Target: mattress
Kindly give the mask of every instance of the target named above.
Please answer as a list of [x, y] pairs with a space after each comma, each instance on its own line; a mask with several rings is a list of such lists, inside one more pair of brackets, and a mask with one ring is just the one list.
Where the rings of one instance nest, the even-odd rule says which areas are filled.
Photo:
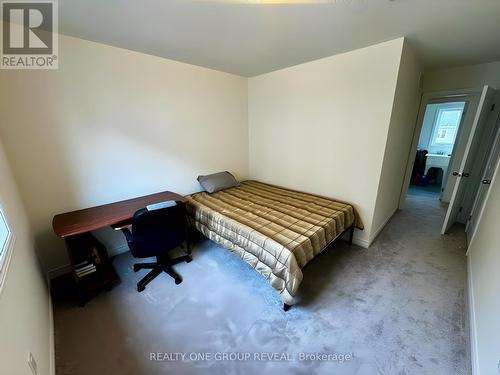
[[348, 228], [352, 226], [362, 229], [363, 225], [354, 207], [350, 204], [333, 199], [276, 186], [256, 181], [242, 181], [241, 185], [210, 194], [204, 192], [196, 193], [189, 196], [187, 206], [189, 216], [193, 219], [195, 227], [208, 238], [236, 254], [264, 276], [275, 289], [279, 292], [284, 303], [291, 305], [303, 278], [302, 268]]

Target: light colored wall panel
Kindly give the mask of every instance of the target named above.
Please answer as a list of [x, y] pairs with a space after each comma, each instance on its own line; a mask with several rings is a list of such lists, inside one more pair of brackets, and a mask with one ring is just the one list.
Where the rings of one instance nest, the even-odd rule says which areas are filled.
[[498, 224], [500, 220], [500, 165], [498, 163], [485, 205], [485, 209], [479, 222], [477, 231], [469, 247], [468, 271], [469, 275], [469, 291], [471, 311], [472, 338], [471, 336], [474, 374], [493, 374], [497, 372], [500, 361], [500, 322], [498, 318], [500, 313], [500, 301], [498, 297], [500, 286], [500, 274], [497, 269], [500, 262], [500, 233]]
[[314, 61], [255, 77], [249, 79], [249, 114], [250, 170], [251, 177], [263, 181], [353, 202], [358, 209], [365, 224], [365, 231], [358, 231], [354, 238], [365, 245], [369, 241], [379, 182], [404, 40], [402, 38], [366, 48]]
[[424, 91], [432, 91], [447, 90], [469, 88], [480, 88], [486, 85], [492, 86], [493, 88], [500, 89], [500, 60], [494, 62], [458, 67], [445, 69], [441, 69], [425, 72], [424, 83]]
[[402, 52], [389, 129], [384, 153], [384, 157], [373, 220], [373, 227], [368, 241], [372, 242], [398, 208], [402, 188], [414, 133], [421, 95], [419, 84], [421, 72], [421, 65], [409, 45], [405, 43]]
[[24, 207], [22, 203], [1, 143], [0, 144], [0, 205], [4, 212], [15, 238], [10, 263], [4, 284], [0, 294], [0, 373], [5, 374], [31, 374], [27, 361], [29, 351], [33, 353], [36, 361], [39, 375], [49, 375], [53, 370], [52, 333], [52, 317], [48, 292], [45, 278], [35, 255], [33, 239]]

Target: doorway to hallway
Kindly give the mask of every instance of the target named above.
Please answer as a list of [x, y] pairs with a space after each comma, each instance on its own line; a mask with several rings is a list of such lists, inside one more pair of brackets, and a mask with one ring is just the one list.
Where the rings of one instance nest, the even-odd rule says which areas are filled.
[[462, 150], [457, 150], [454, 146], [461, 128], [463, 116], [468, 102], [464, 101], [449, 101], [445, 99], [437, 99], [426, 104], [422, 125], [410, 182], [410, 188], [413, 193], [428, 193], [427, 196], [434, 196], [438, 199], [442, 200], [445, 190], [448, 194], [447, 184], [448, 180], [448, 170], [453, 153]]
[[476, 197], [485, 189], [481, 189], [487, 165], [493, 164], [490, 156], [494, 150], [495, 136], [499, 127], [498, 118], [500, 111], [500, 93], [485, 85], [482, 89], [472, 89], [449, 93], [427, 93], [423, 95], [415, 130], [413, 142], [409, 157], [405, 181], [403, 185], [400, 200], [400, 208], [404, 208], [407, 196], [411, 196], [415, 199], [424, 198], [439, 201], [440, 205], [445, 207], [446, 213], [440, 229], [441, 234], [447, 233], [456, 222], [467, 226], [467, 239], [471, 238], [475, 229], [473, 216], [479, 213], [482, 201]]

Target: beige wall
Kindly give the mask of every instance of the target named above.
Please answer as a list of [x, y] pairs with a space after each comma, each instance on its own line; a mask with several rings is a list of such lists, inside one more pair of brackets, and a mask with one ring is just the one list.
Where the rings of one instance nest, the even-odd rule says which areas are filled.
[[368, 245], [372, 228], [372, 223], [397, 80], [404, 38], [314, 61], [255, 77], [249, 79], [249, 117], [250, 173], [252, 178], [293, 188], [353, 202], [358, 209], [365, 224], [365, 230], [355, 233], [355, 240], [360, 244]]
[[473, 334], [471, 338], [473, 349], [473, 366], [476, 374], [492, 374], [497, 373], [500, 359], [500, 347], [499, 343], [500, 333], [500, 301], [499, 297], [500, 283], [499, 265], [500, 261], [500, 233], [498, 224], [500, 220], [500, 162], [496, 169], [495, 175], [490, 186], [489, 195], [485, 203], [485, 209], [479, 222], [476, 233], [469, 247], [468, 265], [469, 279], [469, 292], [472, 311], [471, 321]]
[[495, 62], [458, 67], [446, 69], [436, 70], [425, 72], [424, 79], [424, 91], [432, 91], [447, 90], [467, 88], [480, 88], [485, 85], [489, 85], [496, 89], [500, 89], [500, 61]]
[[0, 293], [0, 373], [5, 374], [31, 374], [27, 363], [28, 353], [32, 352], [37, 363], [38, 375], [47, 375], [51, 373], [52, 359], [52, 319], [47, 288], [34, 252], [34, 245], [28, 221], [1, 144], [0, 142], [0, 206], [3, 210], [15, 239], [12, 255], [4, 285]]
[[[0, 71], [0, 131], [27, 209], [46, 271], [65, 264], [67, 260], [62, 241], [52, 233], [51, 222], [54, 214], [169, 189], [184, 194], [198, 190], [197, 175], [223, 170], [233, 171], [239, 178], [245, 178], [248, 173], [247, 101], [247, 79], [238, 76], [61, 35], [59, 71]], [[112, 254], [120, 250], [124, 241], [120, 233], [110, 233], [105, 230], [100, 234], [106, 238]]]
[[389, 129], [386, 143], [380, 180], [369, 241], [372, 242], [398, 208], [402, 188], [405, 176], [408, 159], [414, 133], [421, 95], [419, 84], [421, 72], [421, 66], [416, 56], [406, 42], [402, 52]]

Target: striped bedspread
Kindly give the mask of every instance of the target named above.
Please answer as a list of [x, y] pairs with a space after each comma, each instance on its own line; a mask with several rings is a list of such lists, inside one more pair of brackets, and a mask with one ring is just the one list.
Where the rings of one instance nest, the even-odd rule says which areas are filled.
[[327, 245], [353, 224], [362, 230], [363, 225], [356, 211], [352, 205], [332, 199], [279, 187], [255, 181], [244, 181], [238, 186], [211, 194], [204, 192], [197, 193], [188, 197], [188, 212], [193, 219], [197, 229], [210, 239], [238, 255], [264, 276], [280, 294], [285, 303], [291, 304], [303, 277], [301, 269], [316, 255], [325, 249]]

